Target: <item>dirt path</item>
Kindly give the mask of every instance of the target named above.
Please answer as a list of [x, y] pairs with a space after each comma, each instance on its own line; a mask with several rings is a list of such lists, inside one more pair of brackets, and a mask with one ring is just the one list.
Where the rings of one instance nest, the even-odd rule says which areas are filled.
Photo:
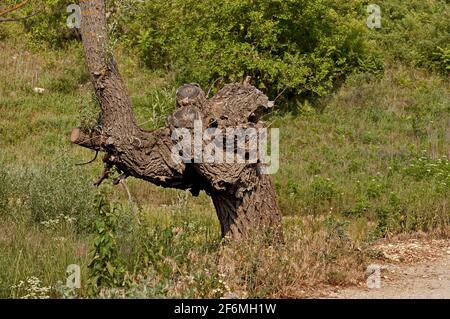
[[361, 299], [374, 298], [441, 298], [450, 299], [450, 240], [434, 240], [426, 241], [414, 239], [404, 242], [400, 242], [385, 244], [381, 244], [375, 248], [379, 249], [381, 259], [375, 263], [380, 266], [380, 288], [375, 288], [369, 289], [366, 282], [362, 283], [358, 286], [335, 291], [328, 294], [326, 298], [357, 298]]

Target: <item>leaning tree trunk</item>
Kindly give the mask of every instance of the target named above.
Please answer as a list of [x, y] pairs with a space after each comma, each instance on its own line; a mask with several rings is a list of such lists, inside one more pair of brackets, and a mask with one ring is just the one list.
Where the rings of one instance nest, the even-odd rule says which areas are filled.
[[171, 154], [175, 143], [172, 134], [177, 128], [184, 128], [192, 132], [197, 121], [201, 121], [203, 130], [210, 128], [225, 129], [229, 127], [248, 128], [264, 128], [263, 122], [259, 121], [259, 116], [273, 105], [264, 94], [248, 83], [227, 85], [214, 97], [207, 99], [203, 91], [196, 85], [184, 85], [177, 92], [177, 108], [169, 118], [166, 127], [150, 132], [138, 127], [127, 91], [111, 52], [108, 47], [105, 7], [103, 0], [81, 0], [80, 5], [82, 14], [81, 27], [82, 40], [89, 73], [98, 100], [101, 107], [101, 127], [87, 131], [77, 128], [72, 131], [71, 141], [76, 144], [97, 151], [104, 152], [105, 169], [97, 184], [108, 177], [109, 170], [114, 167], [122, 174], [112, 182], [117, 182], [129, 176], [145, 180], [159, 186], [189, 190], [196, 196], [202, 189], [212, 198], [220, 223], [223, 236], [235, 239], [245, 237], [253, 233], [270, 232], [279, 239], [282, 235], [281, 224], [281, 215], [277, 204], [276, 195], [268, 175], [261, 173], [262, 163], [203, 163], [192, 158], [191, 163], [176, 161]]

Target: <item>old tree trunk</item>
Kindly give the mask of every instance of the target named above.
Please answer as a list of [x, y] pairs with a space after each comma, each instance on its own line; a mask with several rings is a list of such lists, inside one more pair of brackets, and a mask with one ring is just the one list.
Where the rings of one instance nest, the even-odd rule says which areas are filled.
[[239, 239], [254, 233], [271, 233], [277, 238], [282, 238], [281, 215], [277, 204], [276, 195], [269, 176], [261, 173], [261, 163], [203, 163], [194, 160], [190, 163], [175, 161], [172, 156], [172, 149], [175, 143], [172, 137], [173, 129], [184, 128], [192, 131], [194, 127], [194, 120], [201, 120], [203, 130], [214, 127], [220, 129], [231, 127], [247, 128], [265, 126], [258, 118], [266, 110], [273, 106], [266, 96], [248, 83], [227, 85], [214, 97], [207, 99], [203, 91], [196, 85], [184, 85], [177, 92], [177, 108], [169, 118], [166, 127], [150, 132], [138, 127], [127, 91], [111, 52], [108, 47], [105, 5], [103, 0], [81, 0], [80, 5], [82, 13], [81, 28], [82, 39], [87, 65], [96, 96], [100, 104], [102, 119], [101, 127], [87, 131], [77, 128], [72, 131], [71, 140], [75, 144], [97, 151], [104, 152], [105, 171], [97, 184], [107, 177], [110, 169], [114, 167], [122, 174], [115, 181], [131, 176], [161, 186], [189, 190], [196, 196], [202, 189], [212, 198], [220, 223], [223, 237]]

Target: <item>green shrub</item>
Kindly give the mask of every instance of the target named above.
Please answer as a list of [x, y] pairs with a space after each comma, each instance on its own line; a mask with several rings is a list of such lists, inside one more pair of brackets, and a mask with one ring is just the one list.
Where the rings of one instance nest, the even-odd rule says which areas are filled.
[[123, 287], [125, 270], [119, 258], [116, 240], [117, 216], [120, 209], [109, 203], [108, 198], [108, 194], [103, 189], [96, 195], [96, 203], [98, 211], [98, 215], [95, 221], [95, 232], [97, 236], [94, 242], [94, 246], [92, 252], [92, 259], [89, 265], [89, 294], [96, 297], [102, 289]]
[[92, 182], [91, 177], [82, 174], [66, 156], [55, 161], [49, 166], [37, 166], [26, 168], [20, 168], [3, 161], [0, 173], [0, 214], [12, 215], [15, 219], [28, 220], [34, 223], [43, 224], [49, 222], [62, 222], [66, 219], [75, 220], [78, 231], [89, 229], [93, 218], [92, 204], [94, 199]]
[[23, 9], [24, 14], [30, 14], [39, 13], [27, 19], [22, 20], [23, 25], [28, 39], [32, 45], [39, 46], [45, 43], [55, 48], [60, 48], [65, 46], [72, 40], [76, 39], [74, 31], [67, 26], [67, 18], [69, 14], [66, 9], [68, 5], [76, 2], [72, 0], [38, 0], [32, 2]]
[[404, 174], [413, 177], [418, 180], [426, 179], [430, 179], [434, 180], [446, 190], [450, 190], [450, 162], [445, 155], [442, 158], [434, 159], [429, 156], [424, 152], [420, 157], [412, 160], [408, 166], [404, 168]]
[[329, 92], [335, 82], [350, 72], [357, 70], [379, 70], [381, 65], [374, 45], [367, 41], [367, 29], [364, 18], [357, 13], [364, 12], [362, 2], [355, 0], [345, 4], [339, 1], [329, 0], [306, 1], [302, 0], [272, 0], [268, 1], [236, 0], [215, 1], [171, 0], [167, 1], [134, 2], [132, 7], [129, 1], [122, 5], [117, 23], [119, 31], [126, 43], [135, 48], [147, 65], [154, 68], [172, 67], [177, 71], [179, 80], [185, 82], [195, 81], [207, 87], [217, 80], [216, 84], [223, 82], [240, 80], [246, 75], [252, 76], [254, 83], [273, 97], [284, 91], [286, 96], [304, 94], [324, 95]]
[[425, 67], [443, 74], [447, 75], [450, 70], [450, 6], [448, 1], [442, 0], [432, 0], [428, 1], [418, 0], [410, 0], [407, 5], [401, 0], [381, 0], [376, 3], [381, 6], [382, 13], [382, 26], [380, 30], [373, 33], [374, 37], [384, 50], [397, 59], [415, 66]]

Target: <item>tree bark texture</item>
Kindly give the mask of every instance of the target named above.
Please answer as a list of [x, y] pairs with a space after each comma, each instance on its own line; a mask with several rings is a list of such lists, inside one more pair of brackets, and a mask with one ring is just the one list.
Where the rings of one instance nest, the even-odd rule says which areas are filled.
[[169, 118], [165, 127], [152, 131], [142, 130], [137, 124], [128, 93], [108, 45], [108, 39], [104, 0], [79, 0], [82, 14], [81, 31], [86, 61], [95, 93], [101, 107], [102, 127], [85, 131], [77, 127], [72, 131], [71, 140], [75, 144], [92, 150], [104, 152], [105, 171], [99, 182], [107, 177], [110, 169], [115, 166], [121, 174], [120, 179], [130, 176], [147, 181], [159, 186], [187, 190], [196, 195], [203, 190], [212, 198], [220, 223], [223, 236], [238, 239], [260, 232], [269, 232], [278, 238], [282, 237], [281, 216], [277, 203], [276, 195], [269, 176], [261, 173], [261, 163], [195, 163], [175, 162], [172, 157], [172, 149], [175, 143], [172, 138], [173, 130], [179, 128], [193, 129], [195, 120], [201, 120], [203, 130], [210, 128], [226, 129], [227, 127], [252, 128], [262, 128], [265, 124], [259, 119], [262, 114], [273, 107], [273, 103], [260, 91], [248, 83], [237, 83], [226, 85], [214, 97], [207, 99], [201, 88], [194, 84], [183, 85], [177, 92], [176, 102], [178, 107]]

